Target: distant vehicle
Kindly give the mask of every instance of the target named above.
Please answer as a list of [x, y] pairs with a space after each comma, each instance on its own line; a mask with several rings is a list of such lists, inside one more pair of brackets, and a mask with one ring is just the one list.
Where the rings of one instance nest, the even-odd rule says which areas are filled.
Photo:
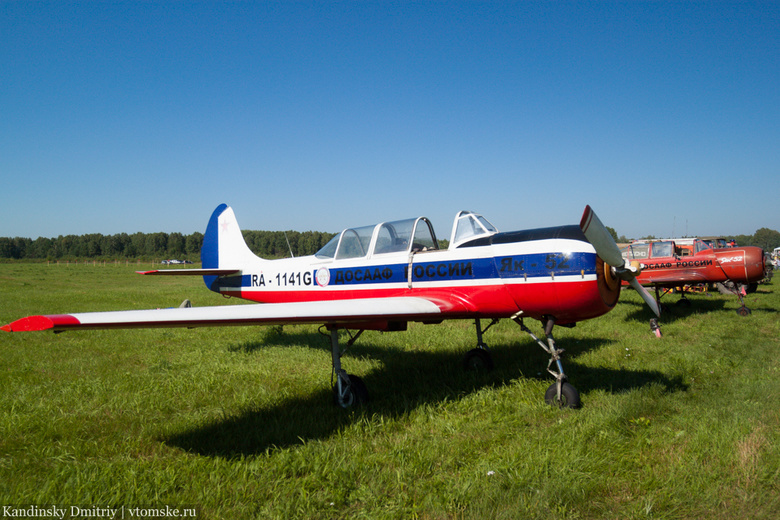
[[183, 260], [171, 259], [169, 260], [162, 260], [161, 264], [166, 265], [176, 265], [191, 264], [194, 262], [187, 260]]
[[[759, 247], [747, 246], [714, 249], [702, 240], [697, 238], [671, 239], [652, 241], [640, 241], [623, 248], [621, 252], [626, 262], [638, 263], [642, 272], [635, 278], [640, 284], [655, 287], [656, 299], [660, 303], [659, 289], [664, 288], [669, 290], [690, 284], [709, 283], [719, 283], [748, 284], [760, 282], [764, 277], [765, 262], [763, 250]], [[737, 311], [740, 315], [746, 316], [751, 312], [744, 304], [741, 293], [737, 291], [741, 306]], [[651, 329], [655, 325], [651, 321]]]

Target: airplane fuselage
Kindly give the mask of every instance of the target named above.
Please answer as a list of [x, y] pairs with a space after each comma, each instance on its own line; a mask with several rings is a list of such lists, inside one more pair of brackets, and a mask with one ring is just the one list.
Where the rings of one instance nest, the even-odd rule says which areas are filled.
[[273, 303], [408, 296], [420, 296], [440, 303], [448, 317], [484, 317], [499, 318], [517, 315], [540, 319], [544, 316], [555, 316], [557, 323], [570, 323], [599, 316], [610, 310], [617, 301], [619, 288], [607, 286], [604, 265], [577, 225], [508, 233], [499, 233], [465, 242], [456, 248], [372, 254], [350, 259], [322, 259], [315, 256], [275, 260], [264, 260], [243, 266], [241, 274], [223, 277], [205, 277], [207, 285], [216, 292], [257, 302]]

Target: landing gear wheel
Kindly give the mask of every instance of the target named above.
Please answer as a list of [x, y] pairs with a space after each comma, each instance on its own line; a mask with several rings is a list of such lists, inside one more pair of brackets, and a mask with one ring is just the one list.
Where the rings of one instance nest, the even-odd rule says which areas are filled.
[[575, 387], [564, 381], [561, 388], [561, 393], [560, 402], [557, 398], [557, 383], [553, 383], [547, 390], [545, 394], [545, 400], [548, 404], [562, 408], [579, 408], [581, 404], [579, 394]]
[[752, 311], [748, 308], [743, 306], [736, 310], [737, 314], [744, 317], [750, 315]]
[[475, 348], [466, 353], [464, 360], [464, 369], [468, 371], [491, 371], [494, 366], [492, 357], [486, 349], [482, 348]]
[[353, 375], [348, 375], [349, 383], [345, 391], [342, 399], [339, 398], [339, 385], [333, 385], [333, 395], [335, 404], [344, 408], [349, 408], [355, 406], [361, 406], [368, 402], [368, 393], [366, 385], [360, 377]]

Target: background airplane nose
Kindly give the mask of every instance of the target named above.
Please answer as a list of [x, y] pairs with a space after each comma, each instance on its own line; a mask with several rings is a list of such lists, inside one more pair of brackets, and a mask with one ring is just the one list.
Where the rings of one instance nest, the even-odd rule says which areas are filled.
[[764, 275], [764, 253], [760, 247], [744, 247], [732, 248], [716, 251], [716, 255], [721, 267], [728, 278], [734, 282], [745, 283], [751, 283], [760, 281]]

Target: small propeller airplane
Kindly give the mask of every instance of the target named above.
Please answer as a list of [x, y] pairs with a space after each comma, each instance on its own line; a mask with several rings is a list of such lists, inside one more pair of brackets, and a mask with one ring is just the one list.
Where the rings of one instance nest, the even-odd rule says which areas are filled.
[[[732, 282], [736, 284], [748, 284], [760, 282], [765, 276], [765, 256], [762, 248], [752, 246], [717, 248], [713, 249], [711, 245], [698, 238], [689, 239], [668, 239], [653, 241], [638, 241], [622, 249], [621, 252], [626, 262], [638, 264], [641, 272], [635, 279], [641, 285], [654, 287], [656, 300], [660, 304], [660, 300], [663, 295], [675, 288], [691, 284]], [[743, 316], [750, 314], [750, 310], [745, 306], [742, 293], [736, 290], [741, 306], [736, 312]], [[657, 322], [654, 318], [651, 322], [651, 328], [660, 336]], [[681, 301], [688, 301], [683, 290]], [[660, 293], [660, 289], [665, 289], [665, 293]]]
[[[429, 219], [423, 217], [343, 230], [313, 256], [272, 260], [260, 259], [247, 247], [232, 208], [224, 204], [215, 209], [208, 223], [201, 252], [202, 268], [153, 270], [140, 273], [147, 275], [199, 275], [213, 292], [261, 303], [243, 305], [27, 316], [0, 328], [8, 332], [52, 330], [184, 327], [311, 323], [323, 325], [330, 333], [335, 403], [345, 408], [368, 401], [368, 391], [362, 379], [342, 369], [338, 329], [351, 329], [349, 347], [365, 330], [406, 331], [408, 322], [439, 323], [446, 319], [474, 319], [478, 345], [464, 356], [466, 368], [492, 368], [492, 359], [482, 336], [500, 319], [512, 319], [550, 355], [547, 370], [556, 380], [545, 393], [546, 402], [568, 407], [580, 406], [579, 393], [567, 380], [553, 333], [554, 325], [573, 326], [579, 321], [599, 317], [613, 308], [619, 299], [621, 279], [637, 289], [656, 315], [660, 313], [655, 299], [635, 280], [639, 270], [624, 260], [613, 238], [589, 206], [585, 208], [580, 224], [501, 233], [483, 216], [465, 210], [456, 215], [447, 249], [441, 249]], [[542, 321], [546, 342], [533, 334], [523, 321], [527, 318]], [[480, 320], [491, 320], [484, 329]]]

